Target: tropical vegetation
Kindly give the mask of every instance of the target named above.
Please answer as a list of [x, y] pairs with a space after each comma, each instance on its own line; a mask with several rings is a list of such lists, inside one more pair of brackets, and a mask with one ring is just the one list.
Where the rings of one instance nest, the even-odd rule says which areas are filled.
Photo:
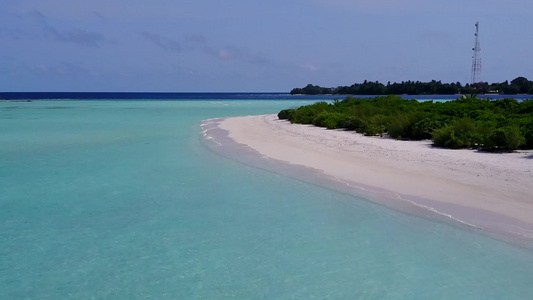
[[360, 95], [387, 95], [392, 94], [425, 95], [448, 94], [483, 94], [487, 93], [508, 94], [533, 94], [533, 82], [524, 77], [517, 77], [509, 83], [508, 81], [490, 84], [486, 82], [481, 82], [473, 84], [466, 84], [464, 87], [460, 82], [452, 83], [445, 83], [433, 80], [429, 82], [411, 81], [403, 81], [400, 83], [392, 83], [388, 82], [386, 85], [379, 82], [365, 81], [362, 83], [356, 83], [350, 86], [341, 86], [330, 88], [309, 84], [302, 88], [295, 88], [289, 93], [294, 94], [316, 95], [323, 94]]
[[509, 151], [517, 149], [533, 149], [533, 99], [520, 101], [510, 98], [498, 100], [485, 99], [474, 97], [459, 98], [455, 100], [442, 102], [406, 100], [398, 96], [390, 95], [364, 99], [351, 97], [331, 102], [318, 102], [314, 104], [280, 111], [278, 115], [279, 119], [286, 119], [293, 123], [310, 124], [331, 129], [339, 129], [354, 130], [367, 136], [386, 135], [396, 139], [418, 140], [431, 139], [435, 146], [454, 149], [463, 148], [479, 149], [490, 151]]

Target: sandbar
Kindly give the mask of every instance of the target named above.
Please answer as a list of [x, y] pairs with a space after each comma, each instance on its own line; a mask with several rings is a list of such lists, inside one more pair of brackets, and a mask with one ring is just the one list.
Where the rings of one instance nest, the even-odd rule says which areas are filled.
[[381, 137], [368, 137], [352, 131], [330, 130], [309, 125], [293, 124], [285, 120], [279, 120], [276, 115], [261, 115], [221, 119], [218, 123], [218, 128], [227, 131], [228, 137], [237, 143], [254, 150], [263, 157], [294, 165], [307, 167], [360, 190], [374, 189], [387, 192], [392, 201], [408, 203], [431, 211], [476, 228], [500, 234], [516, 235], [528, 243], [533, 240], [533, 151], [518, 151], [511, 153], [488, 153], [472, 150], [455, 150], [436, 148], [431, 145], [431, 141], [404, 141]]

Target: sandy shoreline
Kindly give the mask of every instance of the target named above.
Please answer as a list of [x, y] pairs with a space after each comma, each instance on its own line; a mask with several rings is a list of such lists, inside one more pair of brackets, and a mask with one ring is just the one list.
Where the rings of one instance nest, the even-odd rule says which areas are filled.
[[374, 137], [365, 137], [354, 132], [318, 128], [313, 126], [293, 124], [278, 119], [276, 115], [262, 115], [222, 119], [217, 127], [228, 131], [228, 136], [236, 142], [247, 146], [266, 157], [292, 164], [308, 167], [322, 172], [354, 187], [364, 189], [369, 188], [388, 192], [390, 196], [398, 201], [407, 201], [480, 228], [502, 234], [511, 233], [527, 240], [533, 240], [533, 151], [523, 151], [515, 153], [498, 154], [484, 153], [468, 150], [434, 149], [429, 141], [403, 141]]

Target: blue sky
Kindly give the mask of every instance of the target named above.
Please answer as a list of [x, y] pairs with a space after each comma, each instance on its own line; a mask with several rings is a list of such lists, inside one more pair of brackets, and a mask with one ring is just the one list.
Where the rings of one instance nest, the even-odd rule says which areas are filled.
[[364, 80], [397, 81], [409, 80], [455, 82], [466, 83], [470, 78], [471, 58], [476, 20], [480, 22], [480, 37], [482, 52], [482, 81], [499, 82], [521, 76], [533, 79], [533, 1], [529, 0], [450, 0], [446, 1], [418, 0], [376, 0], [372, 1], [344, 0], [225, 0], [90, 0], [0, 0], [0, 91], [174, 91], [178, 92], [223, 91], [285, 91], [311, 83], [326, 86], [350, 85]]

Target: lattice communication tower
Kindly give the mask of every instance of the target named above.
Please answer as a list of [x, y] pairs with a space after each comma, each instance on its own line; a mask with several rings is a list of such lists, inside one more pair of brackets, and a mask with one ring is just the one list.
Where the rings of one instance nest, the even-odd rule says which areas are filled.
[[476, 29], [475, 36], [475, 41], [474, 48], [472, 48], [473, 52], [472, 61], [471, 80], [471, 84], [473, 84], [477, 83], [481, 81], [481, 49], [479, 39], [479, 22], [476, 22], [475, 25]]

